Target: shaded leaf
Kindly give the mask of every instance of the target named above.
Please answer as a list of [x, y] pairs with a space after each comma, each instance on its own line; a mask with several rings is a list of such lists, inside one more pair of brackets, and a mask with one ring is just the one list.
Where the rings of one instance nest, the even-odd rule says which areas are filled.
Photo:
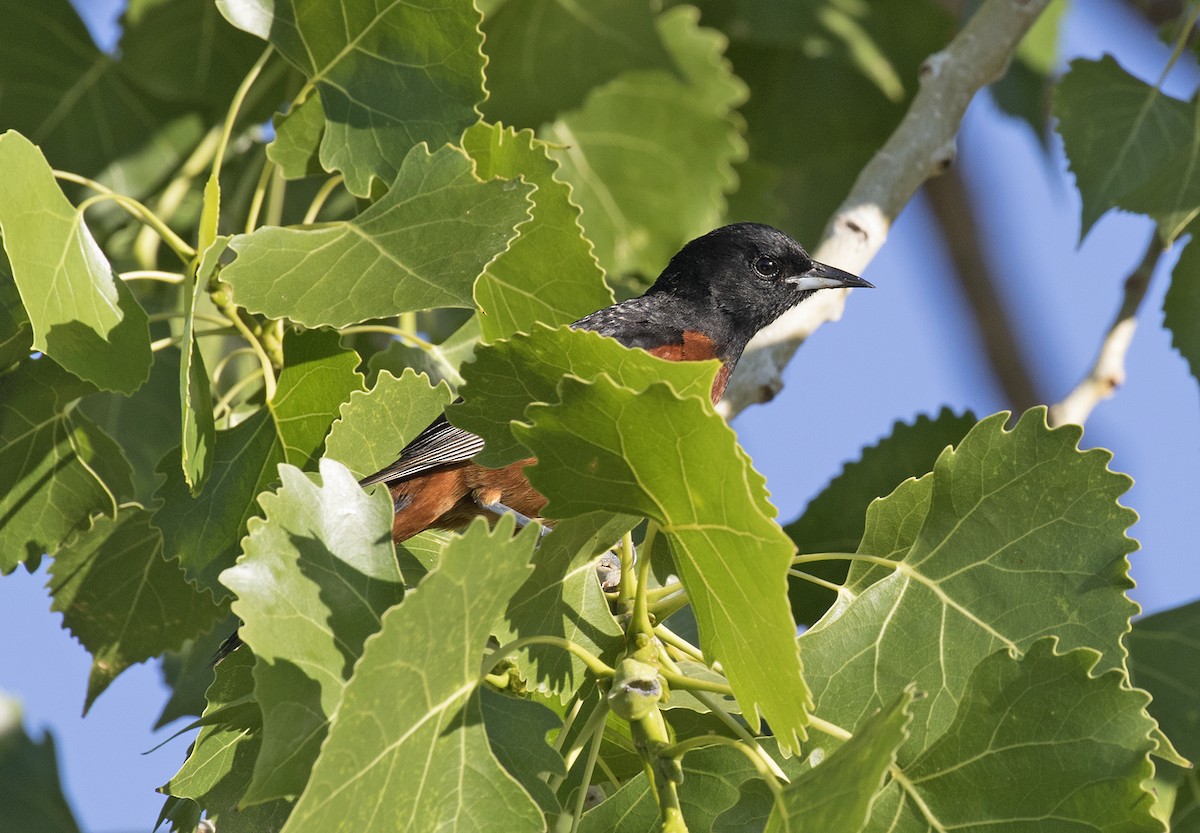
[[54, 740], [48, 731], [36, 742], [24, 730], [19, 702], [0, 693], [0, 831], [37, 831], [41, 833], [78, 833], [79, 829], [64, 795], [58, 771]]
[[809, 697], [794, 639], [795, 627], [786, 598], [786, 576], [794, 546], [773, 520], [775, 509], [768, 503], [764, 479], [754, 469], [728, 426], [701, 397], [681, 398], [661, 381], [639, 390], [620, 387], [604, 375], [589, 383], [567, 376], [559, 384], [560, 401], [554, 405], [533, 404], [525, 412], [532, 425], [515, 424], [512, 431], [538, 458], [537, 464], [525, 470], [533, 486], [550, 499], [544, 514], [553, 518], [569, 518], [595, 511], [620, 512], [654, 518], [670, 541], [672, 553], [698, 621], [707, 658], [720, 661], [749, 722], [757, 726], [757, 712], [766, 717], [784, 749], [795, 749], [805, 732]]
[[[801, 553], [830, 552], [852, 552], [857, 549], [863, 535], [865, 508], [871, 501], [889, 494], [902, 480], [929, 472], [943, 449], [958, 442], [976, 422], [972, 414], [956, 415], [944, 408], [934, 419], [920, 414], [912, 424], [897, 422], [889, 436], [864, 449], [859, 460], [847, 464], [839, 475], [809, 503], [801, 517], [784, 528]], [[796, 620], [811, 625], [834, 601], [837, 594], [812, 582], [799, 580], [791, 582], [789, 591]], [[802, 566], [803, 572], [840, 584], [846, 577], [848, 562], [832, 560]]]
[[227, 616], [222, 622], [208, 632], [189, 640], [177, 651], [169, 651], [164, 655], [161, 667], [164, 684], [170, 689], [171, 694], [158, 717], [153, 728], [157, 730], [182, 717], [200, 717], [206, 705], [205, 693], [214, 679], [213, 659], [219, 646], [236, 630], [239, 624], [235, 617]]
[[294, 466], [280, 465], [281, 488], [258, 498], [265, 517], [251, 519], [239, 563], [221, 574], [221, 582], [238, 596], [232, 607], [243, 623], [238, 633], [258, 658], [255, 667], [255, 696], [263, 713], [262, 745], [244, 801], [251, 803], [296, 796], [302, 791], [365, 639], [378, 630], [381, 614], [402, 599], [403, 590], [390, 535], [392, 508], [386, 493], [366, 494], [347, 470], [332, 459], [320, 461], [320, 483], [314, 483]]
[[532, 221], [522, 226], [518, 237], [485, 269], [474, 289], [484, 339], [491, 341], [519, 332], [529, 332], [536, 321], [552, 326], [570, 323], [614, 301], [579, 224], [579, 210], [570, 200], [570, 186], [554, 178], [559, 165], [547, 155], [547, 146], [528, 131], [519, 132], [482, 123], [466, 130], [462, 146], [475, 162], [477, 175], [485, 180], [495, 178], [517, 179], [534, 184]]
[[1194, 139], [1193, 108], [1184, 102], [1166, 96], [1123, 70], [1113, 58], [1107, 55], [1096, 61], [1081, 59], [1072, 60], [1069, 71], [1058, 84], [1054, 97], [1054, 110], [1069, 161], [1082, 199], [1081, 237], [1086, 235], [1094, 223], [1111, 208], [1122, 205], [1125, 198], [1154, 175], [1174, 153], [1190, 144]]
[[[596, 580], [595, 557], [614, 545], [622, 535], [637, 523], [638, 518], [597, 512], [563, 521], [556, 525], [553, 533], [542, 540], [533, 557], [533, 572], [510, 600], [495, 634], [502, 643], [532, 635], [551, 635], [565, 638], [607, 661], [612, 661], [623, 645], [622, 630], [611, 614], [609, 604]], [[532, 645], [521, 651], [519, 665], [523, 676], [544, 691], [556, 694], [564, 704], [584, 681], [585, 669], [578, 656], [554, 646]]]
[[1186, 360], [1193, 377], [1200, 381], [1200, 246], [1193, 241], [1184, 248], [1172, 272], [1170, 285], [1163, 302], [1164, 326], [1171, 331], [1172, 344]]
[[337, 327], [373, 318], [440, 306], [472, 307], [472, 286], [489, 261], [508, 246], [517, 226], [529, 218], [528, 186], [513, 182], [481, 182], [472, 174], [470, 161], [458, 150], [446, 146], [432, 154], [420, 146], [407, 155], [388, 193], [356, 218], [307, 229], [264, 227], [249, 235], [236, 235], [231, 245], [239, 257], [221, 273], [239, 304], [272, 317], [286, 317], [310, 327], [326, 325]]
[[579, 109], [563, 114], [541, 132], [548, 141], [563, 146], [552, 153], [562, 166], [560, 176], [573, 186], [573, 200], [582, 208], [582, 223], [603, 269], [610, 274], [637, 272], [655, 276], [683, 243], [718, 226], [725, 212], [724, 194], [737, 187], [732, 165], [747, 155], [739, 116], [733, 111], [747, 99], [747, 90], [723, 56], [725, 40], [719, 33], [697, 26], [698, 12], [691, 7], [678, 7], [661, 14], [656, 25], [682, 76], [662, 70], [631, 71], [592, 91]]
[[261, 52], [261, 43], [255, 38], [229, 26], [222, 18], [212, 0], [157, 0], [151, 3], [132, 3], [123, 17], [119, 67], [125, 76], [140, 87], [164, 99], [206, 103], [223, 109]]
[[386, 185], [395, 179], [408, 152], [423, 141], [433, 147], [455, 141], [464, 129], [477, 120], [476, 105], [484, 99], [480, 15], [472, 3], [423, 0], [383, 5], [367, 0], [352, 0], [334, 5], [302, 3], [297, 0], [218, 0], [217, 6], [232, 24], [274, 44], [285, 58], [304, 73], [320, 94], [326, 122], [319, 157], [324, 169], [342, 171], [348, 190], [364, 198], [373, 191], [372, 179]]
[[1093, 677], [1099, 655], [1086, 648], [1056, 655], [1053, 638], [1035, 641], [1022, 659], [1016, 659], [1003, 649], [986, 658], [971, 674], [952, 722], [921, 756], [904, 766], [905, 784], [893, 779], [876, 802], [867, 830], [995, 828], [1034, 829], [1050, 823], [1057, 829], [1097, 829], [1160, 832], [1164, 827], [1150, 812], [1154, 800], [1141, 784], [1154, 772], [1148, 754], [1155, 745], [1150, 735], [1154, 723], [1145, 716], [1146, 694], [1127, 688], [1123, 672], [1114, 669]]
[[913, 691], [907, 688], [893, 703], [868, 718], [855, 729], [853, 737], [836, 750], [829, 759], [805, 772], [783, 788], [781, 800], [775, 804], [766, 826], [768, 832], [820, 830], [824, 833], [859, 833], [869, 817], [874, 799], [895, 759], [897, 750], [906, 738], [905, 727], [909, 719], [908, 708], [913, 698]]
[[33, 338], [32, 328], [15, 283], [12, 278], [11, 271], [2, 247], [0, 247], [0, 371], [7, 369], [10, 365], [31, 354]]
[[993, 83], [989, 89], [997, 105], [1005, 112], [1025, 121], [1044, 146], [1048, 137], [1047, 132], [1051, 94], [1059, 68], [1059, 44], [1062, 19], [1068, 7], [1068, 0], [1052, 0], [1020, 42], [1008, 70], [1000, 81]]
[[502, 519], [491, 532], [481, 520], [447, 545], [439, 566], [426, 577], [418, 591], [384, 615], [382, 630], [366, 645], [307, 786], [285, 828], [288, 833], [352, 829], [366, 833], [404, 828], [412, 830], [479, 830], [502, 818], [507, 831], [541, 831], [545, 823], [536, 805], [494, 759], [483, 728], [477, 687], [482, 677], [480, 661], [491, 623], [500, 615], [506, 600], [527, 576], [525, 568], [538, 534], [532, 526], [514, 537], [512, 520]]
[[520, 334], [478, 350], [475, 360], [461, 369], [468, 386], [463, 391], [465, 402], [451, 406], [446, 412], [454, 424], [483, 436], [488, 444], [474, 459], [484, 465], [501, 466], [529, 456], [529, 451], [510, 431], [510, 422], [522, 419], [530, 402], [558, 402], [557, 384], [566, 375], [592, 380], [603, 372], [622, 386], [638, 389], [663, 380], [682, 397], [695, 396], [708, 399], [719, 364], [715, 362], [673, 362], [654, 357], [642, 350], [625, 348], [613, 339], [588, 331], [535, 326], [532, 334]]
[[590, 90], [629, 70], [672, 69], [672, 62], [656, 28], [651, 4], [643, 0], [594, 0], [583, 7], [555, 0], [509, 0], [483, 19], [484, 47], [489, 59], [486, 72], [489, 97], [481, 105], [488, 120], [534, 129], [563, 110], [579, 105]]
[[275, 138], [267, 147], [266, 152], [269, 159], [278, 165], [282, 176], [291, 179], [324, 174], [319, 157], [319, 146], [324, 132], [325, 118], [318, 93], [314, 91], [307, 99], [291, 108], [287, 113], [276, 113], [273, 119]]
[[12, 272], [34, 331], [33, 348], [50, 356], [70, 372], [105, 389], [131, 393], [145, 381], [152, 361], [147, 316], [123, 282], [116, 279], [108, 262], [77, 211], [62, 194], [47, 163], [38, 148], [13, 130], [0, 135], [0, 188], [6, 196], [0, 203], [0, 225]]
[[1005, 412], [980, 421], [955, 448], [942, 453], [931, 476], [903, 483], [892, 496], [871, 505], [860, 552], [897, 561], [895, 568], [852, 566], [843, 601], [799, 639], [820, 715], [843, 726], [853, 726], [912, 682], [929, 695], [913, 705], [912, 738], [900, 757], [905, 763], [940, 735], [953, 719], [969, 675], [979, 662], [999, 649], [1023, 650], [1045, 635], [1056, 635], [1066, 649], [1088, 646], [1101, 652], [1100, 670], [1124, 667], [1125, 653], [1121, 641], [1135, 607], [1124, 592], [1131, 586], [1126, 555], [1137, 546], [1124, 532], [1137, 516], [1116, 501], [1130, 487], [1130, 478], [1107, 469], [1110, 453], [1099, 449], [1079, 452], [1080, 427], [1046, 428], [1044, 407], [1028, 411], [1011, 431], [1004, 431]]
[[373, 354], [367, 363], [372, 377], [386, 369], [398, 378], [407, 367], [419, 373], [427, 374], [432, 383], [446, 382], [453, 391], [463, 382], [459, 369], [463, 363], [470, 360], [481, 337], [481, 332], [478, 315], [471, 315], [462, 325], [443, 340], [429, 349], [406, 345], [398, 340], [391, 342], [385, 349]]
[[564, 759], [547, 742], [548, 733], [562, 728], [562, 722], [556, 714], [548, 708], [534, 701], [501, 695], [483, 687], [479, 692], [481, 712], [491, 751], [499, 763], [533, 798], [544, 813], [556, 813], [561, 809], [554, 793], [542, 779], [543, 774], [551, 776], [566, 776]]
[[1134, 684], [1148, 690], [1153, 697], [1149, 711], [1183, 755], [1194, 763], [1200, 759], [1200, 636], [1200, 601], [1189, 604], [1140, 619], [1134, 623], [1129, 639], [1129, 669]]
[[50, 589], [53, 599], [52, 610], [63, 614], [64, 625], [93, 656], [84, 708], [85, 713], [114, 679], [128, 667], [182, 646], [186, 639], [211, 628], [226, 612], [208, 596], [188, 583], [178, 563], [164, 559], [160, 533], [149, 525], [149, 512], [139, 507], [124, 508], [115, 520], [102, 516], [58, 552], [50, 567]]
[[160, 462], [159, 470], [167, 479], [155, 494], [162, 503], [154, 513], [153, 522], [163, 533], [165, 556], [179, 559], [191, 580], [221, 597], [226, 593], [216, 580], [220, 571], [232, 565], [248, 519], [255, 513], [253, 499], [277, 477], [277, 465], [282, 462], [303, 467], [318, 456], [326, 433], [342, 402], [362, 386], [361, 376], [354, 370], [358, 358], [350, 351], [341, 350], [334, 332], [287, 333], [284, 343], [285, 364], [272, 402], [231, 429], [217, 432], [210, 484], [196, 499], [191, 497], [173, 453]]
[[16, 0], [0, 1], [0, 19], [5, 20], [6, 48], [0, 52], [0, 85], [4, 90], [4, 127], [18, 130], [39, 146], [53, 166], [99, 179], [130, 196], [143, 196], [175, 167], [204, 134], [204, 119], [180, 106], [164, 102], [137, 86], [112, 57], [100, 51], [68, 0], [48, 0], [34, 4]]
[[207, 706], [200, 722], [202, 727], [183, 766], [160, 791], [169, 795], [193, 800], [217, 823], [221, 832], [248, 833], [279, 830], [290, 811], [290, 802], [279, 801], [256, 805], [239, 810], [238, 805], [250, 780], [253, 767], [261, 745], [261, 713], [253, 698], [254, 683], [252, 675], [255, 659], [250, 650], [242, 648], [222, 660], [216, 667], [216, 676], [207, 693]]
[[129, 466], [116, 444], [73, 406], [77, 398], [96, 389], [66, 372], [49, 359], [28, 360], [0, 377], [0, 469], [10, 485], [0, 493], [0, 573], [9, 573], [16, 565], [56, 550], [67, 536], [97, 514], [115, 515], [119, 498], [132, 493]]

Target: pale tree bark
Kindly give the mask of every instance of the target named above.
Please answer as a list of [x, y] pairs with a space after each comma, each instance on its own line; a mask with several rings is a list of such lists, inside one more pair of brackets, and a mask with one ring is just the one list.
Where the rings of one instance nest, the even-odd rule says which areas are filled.
[[[831, 219], [813, 256], [818, 260], [858, 274], [869, 263], [885, 241], [892, 222], [920, 186], [952, 163], [955, 153], [955, 137], [968, 104], [980, 89], [1003, 76], [1020, 40], [1051, 0], [986, 0], [946, 48], [926, 59], [920, 70], [920, 88], [901, 124], [860, 174], [846, 200]], [[801, 344], [823, 323], [840, 318], [849, 290], [824, 290], [780, 318], [751, 342], [718, 409], [729, 419], [749, 405], [771, 399], [782, 387], [782, 371]]]

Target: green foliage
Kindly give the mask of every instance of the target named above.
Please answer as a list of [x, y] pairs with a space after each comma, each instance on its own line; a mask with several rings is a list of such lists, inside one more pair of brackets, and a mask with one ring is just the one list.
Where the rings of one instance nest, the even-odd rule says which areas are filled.
[[[686, 240], [728, 220], [772, 220], [809, 242], [912, 102], [920, 64], [954, 33], [943, 3], [841, 0], [672, 3], [527, 0], [301, 3], [290, 0], [133, 0], [114, 56], [97, 51], [68, 3], [0, 1], [10, 37], [0, 56], [0, 473], [0, 573], [51, 556], [50, 604], [93, 657], [85, 708], [128, 666], [161, 655], [173, 695], [158, 722], [199, 713], [197, 738], [170, 780], [162, 820], [189, 832], [206, 816], [223, 833], [414, 829], [644, 831], [1047, 829], [1162, 830], [1150, 811], [1195, 830], [1197, 779], [1177, 767], [1155, 775], [1152, 759], [1196, 758], [1195, 605], [1130, 624], [1128, 477], [1110, 471], [1107, 451], [1078, 449], [1079, 428], [1048, 429], [1043, 414], [918, 417], [863, 451], [785, 531], [777, 524], [765, 482], [709, 401], [717, 363], [671, 363], [564, 325], [645, 285]], [[1111, 206], [1151, 214], [1165, 242], [1195, 230], [1197, 112], [1104, 59], [1076, 62], [1054, 93], [1055, 115], [1083, 197], [1085, 230]], [[387, 489], [358, 487], [442, 412], [487, 441], [476, 461], [495, 466], [536, 455], [528, 478], [548, 499], [546, 535], [502, 521], [391, 543]], [[0, 701], [0, 830], [75, 830], [53, 771], [53, 745], [26, 738], [8, 701]], [[1037, 126], [1056, 44], [1058, 6], [1022, 46], [997, 98]], [[1196, 371], [1195, 255], [1188, 247], [1166, 298], [1166, 325]], [[211, 668], [208, 659], [236, 625], [245, 644]], [[615, 592], [596, 581], [601, 556], [624, 571]]]

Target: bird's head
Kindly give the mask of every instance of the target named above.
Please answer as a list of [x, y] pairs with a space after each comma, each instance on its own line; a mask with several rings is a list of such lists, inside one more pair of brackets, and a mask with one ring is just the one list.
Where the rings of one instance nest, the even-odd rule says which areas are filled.
[[664, 292], [720, 310], [735, 327], [751, 335], [820, 289], [858, 287], [871, 288], [872, 284], [856, 276], [813, 260], [801, 245], [786, 234], [770, 226], [754, 223], [738, 223], [719, 228], [688, 243], [673, 257], [650, 292]]

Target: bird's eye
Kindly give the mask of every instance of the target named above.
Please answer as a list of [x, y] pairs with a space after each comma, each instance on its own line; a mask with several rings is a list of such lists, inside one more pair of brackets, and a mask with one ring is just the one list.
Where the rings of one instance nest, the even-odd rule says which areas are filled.
[[773, 277], [779, 272], [780, 268], [778, 261], [768, 256], [762, 256], [757, 259], [753, 265], [757, 273], [764, 277]]

